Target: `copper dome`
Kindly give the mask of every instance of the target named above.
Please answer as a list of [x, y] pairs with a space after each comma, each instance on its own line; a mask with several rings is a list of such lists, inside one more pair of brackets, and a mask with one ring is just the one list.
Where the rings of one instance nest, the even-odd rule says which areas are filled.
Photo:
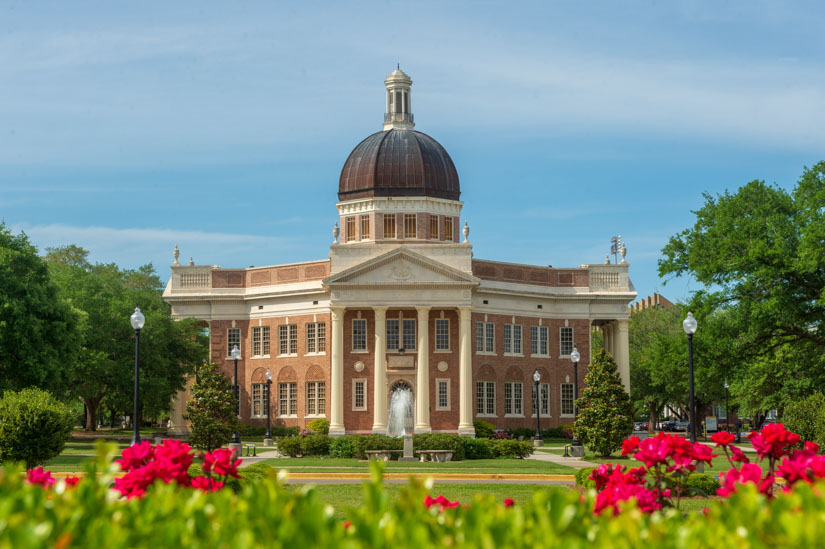
[[356, 146], [344, 164], [339, 181], [339, 200], [346, 200], [369, 197], [424, 196], [454, 200], [458, 200], [460, 195], [459, 177], [450, 156], [440, 144], [428, 135], [414, 130], [390, 129], [369, 136]]

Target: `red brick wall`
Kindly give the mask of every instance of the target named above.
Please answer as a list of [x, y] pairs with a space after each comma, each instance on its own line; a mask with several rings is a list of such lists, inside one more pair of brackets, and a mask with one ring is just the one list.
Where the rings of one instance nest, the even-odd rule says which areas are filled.
[[552, 287], [566, 286], [585, 287], [589, 286], [588, 270], [579, 269], [553, 269], [549, 267], [545, 267], [504, 263], [474, 259], [472, 263], [473, 275], [482, 279], [506, 282], [540, 285]]

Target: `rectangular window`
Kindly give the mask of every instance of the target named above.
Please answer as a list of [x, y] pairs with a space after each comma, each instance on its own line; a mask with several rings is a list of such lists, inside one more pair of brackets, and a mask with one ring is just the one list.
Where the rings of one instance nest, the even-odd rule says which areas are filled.
[[515, 324], [504, 324], [504, 354], [509, 354], [522, 355], [522, 326]]
[[429, 234], [430, 239], [439, 239], [440, 235], [439, 226], [439, 216], [435, 215], [431, 215], [430, 218], [430, 236]]
[[306, 323], [306, 353], [325, 353], [325, 343], [326, 339], [325, 332], [325, 323]]
[[383, 230], [385, 239], [396, 239], [396, 219], [394, 214], [385, 214], [383, 217]]
[[297, 324], [279, 325], [279, 355], [297, 355]]
[[531, 326], [531, 352], [533, 355], [548, 356], [548, 327], [544, 326]]
[[417, 218], [416, 214], [404, 214], [404, 239], [413, 239], [417, 238]]
[[386, 332], [387, 350], [396, 351], [398, 350], [400, 341], [399, 336], [399, 327], [400, 321], [397, 319], [386, 319]]
[[306, 386], [307, 390], [306, 395], [307, 395], [306, 412], [307, 416], [317, 415], [321, 416], [325, 415], [325, 382], [307, 382]]
[[435, 351], [450, 351], [450, 326], [449, 319], [436, 319], [435, 326]]
[[227, 352], [226, 356], [230, 358], [232, 349], [236, 346], [241, 350], [241, 332], [240, 328], [231, 328], [227, 330]]
[[450, 410], [450, 379], [436, 379], [436, 386], [437, 395], [436, 404], [436, 410], [446, 411]]
[[494, 353], [494, 324], [492, 323], [476, 322], [476, 352], [481, 353]]
[[[540, 413], [542, 417], [549, 417], [549, 383], [540, 383], [539, 385], [540, 399], [541, 397], [540, 406]], [[535, 385], [534, 382], [531, 386], [531, 398], [533, 415], [535, 418], [536, 406], [537, 408], [535, 389]]]
[[266, 417], [269, 410], [269, 400], [267, 397], [267, 387], [265, 383], [261, 383], [259, 384], [252, 384], [252, 417]]
[[495, 416], [495, 382], [489, 381], [480, 381], [476, 383], [477, 389], [477, 415], [482, 416]]
[[573, 339], [573, 327], [560, 327], [560, 352], [561, 356], [569, 356], [573, 349], [574, 340]]
[[367, 327], [367, 323], [366, 319], [353, 319], [352, 330], [352, 345], [353, 351], [367, 351], [367, 338], [366, 333]]
[[347, 242], [356, 240], [355, 221], [355, 216], [350, 216], [346, 218], [346, 240]]
[[293, 416], [297, 415], [297, 383], [293, 382], [289, 383], [278, 383], [279, 393], [279, 416]]
[[370, 237], [370, 229], [369, 216], [365, 215], [360, 215], [360, 240], [368, 240]]
[[416, 320], [412, 319], [403, 319], [403, 348], [408, 351], [416, 349]]
[[353, 381], [353, 411], [363, 411], [367, 409], [366, 400], [366, 393], [367, 379], [357, 379]]
[[571, 383], [561, 383], [561, 415], [564, 416], [570, 417], [574, 416], [574, 385]]
[[504, 386], [505, 394], [505, 416], [510, 415], [523, 416], [523, 384], [520, 382], [505, 382]]
[[443, 240], [448, 241], [453, 241], [453, 217], [444, 217], [444, 236]]
[[252, 352], [253, 356], [268, 356], [270, 353], [270, 327], [266, 326], [261, 327], [253, 327], [252, 333], [253, 345], [253, 350]]

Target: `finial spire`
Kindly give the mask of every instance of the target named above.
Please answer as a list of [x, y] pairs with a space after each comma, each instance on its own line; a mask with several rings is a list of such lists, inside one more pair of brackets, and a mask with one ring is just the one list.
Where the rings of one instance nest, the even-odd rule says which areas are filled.
[[400, 63], [401, 62], [397, 63], [397, 70], [400, 70]]

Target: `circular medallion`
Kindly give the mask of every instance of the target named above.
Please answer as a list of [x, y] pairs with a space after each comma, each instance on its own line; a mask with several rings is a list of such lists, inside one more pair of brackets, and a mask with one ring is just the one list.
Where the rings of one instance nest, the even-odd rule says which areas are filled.
[[442, 361], [440, 362], [439, 362], [437, 367], [440, 372], [444, 372], [448, 369], [448, 365], [446, 362]]
[[463, 293], [463, 296], [466, 300], [466, 298], [470, 298], [471, 294], [470, 295], [470, 291], [465, 290]]
[[356, 371], [357, 372], [361, 372], [364, 370], [365, 366], [361, 361], [355, 363], [354, 368]]

